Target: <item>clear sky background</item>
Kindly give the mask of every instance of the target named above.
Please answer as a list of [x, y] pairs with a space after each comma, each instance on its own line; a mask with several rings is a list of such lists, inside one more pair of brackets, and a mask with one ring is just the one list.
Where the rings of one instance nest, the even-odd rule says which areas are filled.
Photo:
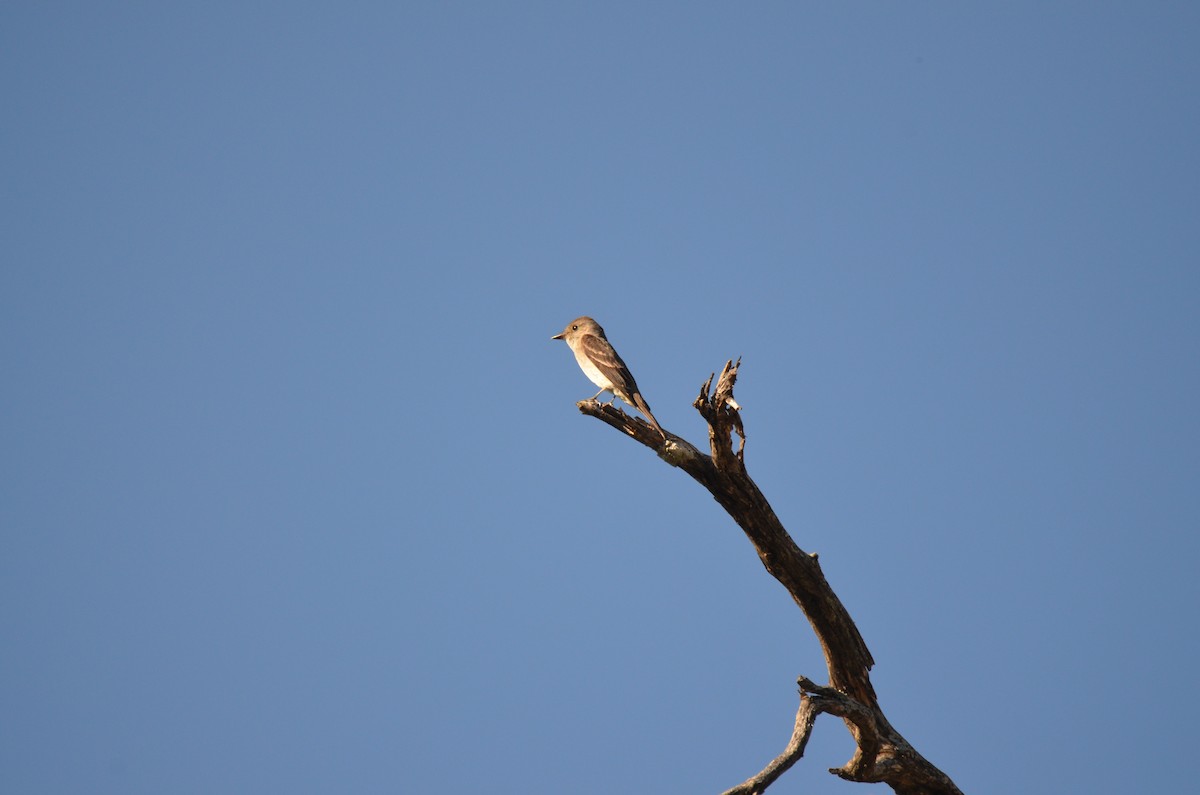
[[[826, 678], [809, 625], [718, 505], [686, 476], [574, 407], [594, 391], [554, 333], [580, 313], [603, 323], [666, 428], [702, 445], [705, 427], [690, 405], [708, 374], [739, 354], [749, 469], [802, 549], [815, 551], [878, 661], [872, 677], [891, 722], [968, 793], [1177, 792], [1194, 785], [1200, 484], [1200, 11], [1195, 3], [9, 3], [0, 10], [0, 401], [0, 790], [9, 793], [718, 792], [755, 772], [785, 746], [796, 708], [795, 677]], [[807, 756], [772, 792], [880, 792], [828, 776], [852, 751], [842, 723], [822, 717]]]

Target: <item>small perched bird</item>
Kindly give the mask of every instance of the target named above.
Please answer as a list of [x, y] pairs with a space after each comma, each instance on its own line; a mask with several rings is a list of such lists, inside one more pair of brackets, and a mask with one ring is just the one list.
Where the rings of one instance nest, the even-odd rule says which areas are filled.
[[613, 399], [609, 401], [609, 406], [618, 397], [644, 414], [652, 425], [665, 439], [666, 435], [642, 396], [631, 372], [607, 339], [604, 330], [593, 318], [582, 316], [572, 321], [563, 332], [551, 338], [564, 340], [572, 350], [578, 364], [584, 373], [600, 390], [592, 399], [607, 391], [613, 393]]

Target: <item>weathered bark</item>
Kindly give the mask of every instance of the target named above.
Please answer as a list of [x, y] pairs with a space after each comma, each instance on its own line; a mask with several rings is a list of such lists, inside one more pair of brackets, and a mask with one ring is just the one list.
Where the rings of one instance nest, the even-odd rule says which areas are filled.
[[[724, 507], [754, 545], [765, 568], [786, 588], [810, 622], [824, 653], [830, 685], [820, 686], [800, 676], [801, 704], [791, 742], [785, 751], [756, 775], [724, 794], [760, 794], [801, 756], [817, 715], [824, 712], [842, 718], [858, 746], [852, 760], [831, 772], [849, 781], [888, 784], [899, 795], [962, 795], [951, 779], [921, 756], [885, 719], [868, 675], [875, 662], [852, 619], [824, 577], [815, 554], [804, 553], [787, 533], [763, 494], [748, 475], [744, 463], [745, 434], [733, 390], [740, 362], [727, 361], [714, 391], [710, 392], [713, 375], [704, 383], [693, 405], [708, 424], [710, 453], [705, 454], [681, 438], [668, 432], [665, 438], [644, 421], [593, 399], [579, 402], [578, 409], [620, 430], [657, 452], [661, 458], [691, 475]], [[738, 450], [733, 450], [732, 435], [739, 436]]]

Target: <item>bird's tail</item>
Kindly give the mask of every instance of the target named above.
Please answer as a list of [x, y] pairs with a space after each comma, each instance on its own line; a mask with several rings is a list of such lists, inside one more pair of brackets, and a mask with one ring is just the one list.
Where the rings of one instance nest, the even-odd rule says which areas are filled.
[[666, 439], [666, 433], [662, 428], [652, 413], [647, 403], [639, 392], [635, 392], [633, 395], [635, 405], [646, 417], [651, 425]]

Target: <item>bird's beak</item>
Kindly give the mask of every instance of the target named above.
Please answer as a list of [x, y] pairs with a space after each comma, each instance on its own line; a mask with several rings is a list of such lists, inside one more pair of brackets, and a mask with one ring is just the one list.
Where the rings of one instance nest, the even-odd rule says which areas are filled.
[[565, 336], [565, 332], [562, 332], [562, 333], [555, 335], [551, 337], [552, 340], [556, 340], [563, 339]]

